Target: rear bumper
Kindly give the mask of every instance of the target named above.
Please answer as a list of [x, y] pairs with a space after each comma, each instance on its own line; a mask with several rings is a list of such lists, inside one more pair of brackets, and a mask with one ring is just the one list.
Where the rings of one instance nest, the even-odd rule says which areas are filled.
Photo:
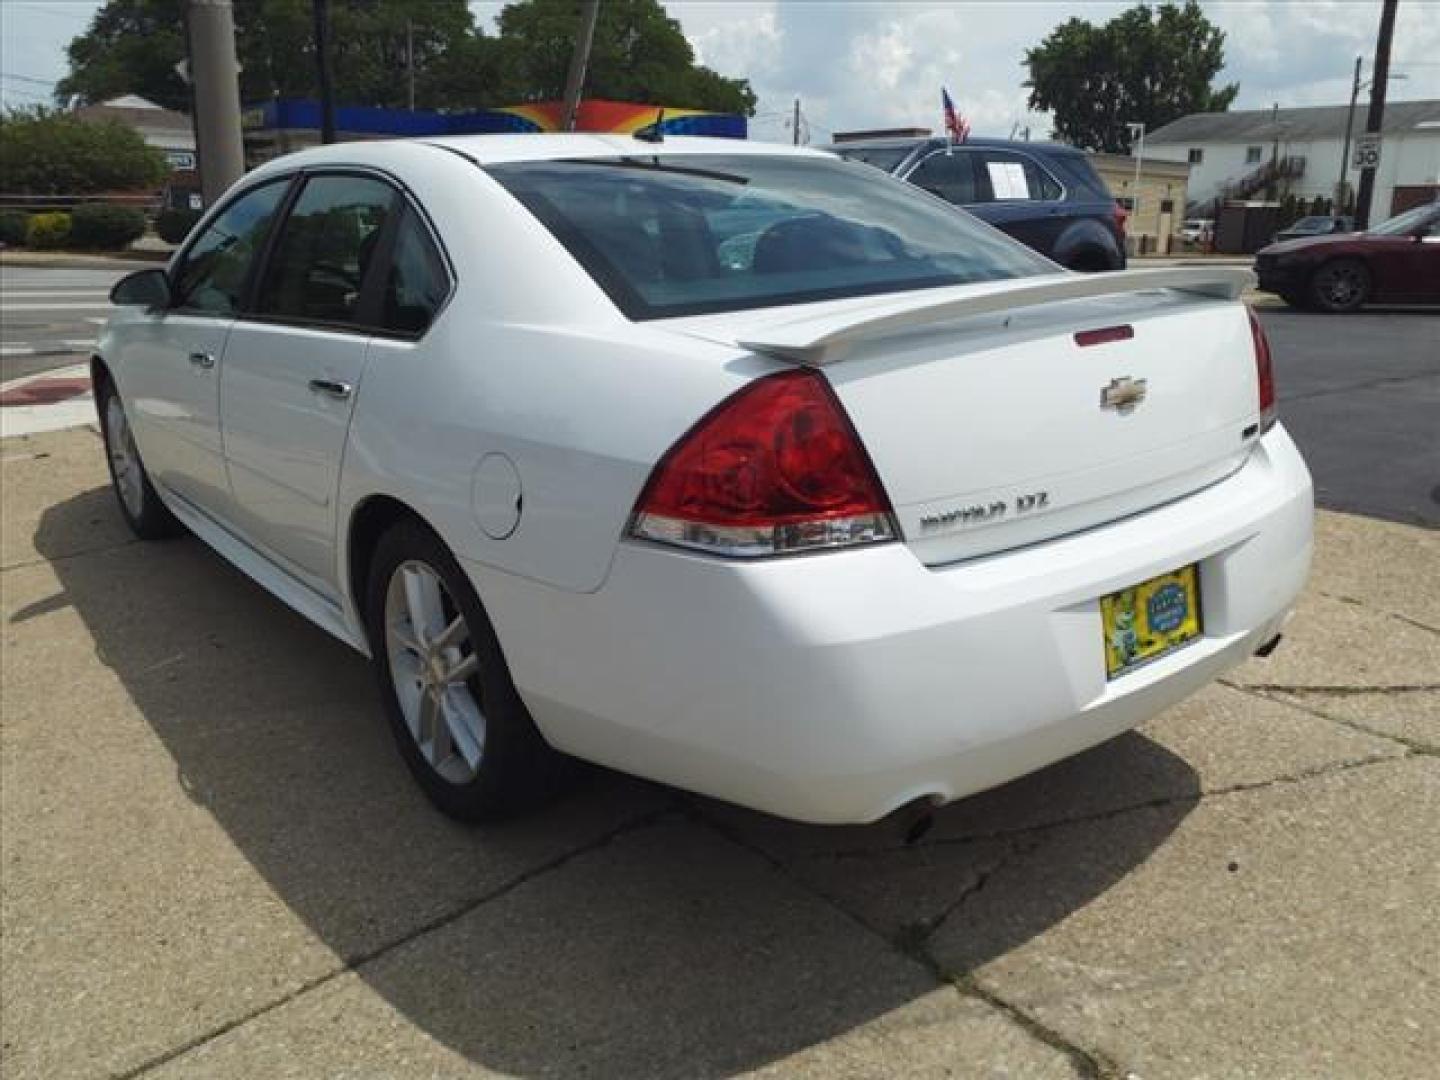
[[[749, 563], [716, 560], [650, 546], [622, 544], [607, 582], [594, 594], [569, 593], [470, 566], [496, 624], [517, 685], [546, 737], [560, 749], [609, 766], [795, 819], [828, 823], [872, 821], [917, 798], [948, 801], [1007, 781], [1118, 734], [1191, 693], [1275, 635], [1304, 583], [1310, 562], [1313, 503], [1309, 473], [1287, 434], [1278, 426], [1262, 440], [1243, 469], [1217, 485], [1152, 511], [1074, 536], [944, 567], [925, 567], [903, 543], [850, 552]], [[1192, 561], [1200, 565], [1205, 634], [1198, 642], [1110, 683], [1105, 677], [1098, 597]]]

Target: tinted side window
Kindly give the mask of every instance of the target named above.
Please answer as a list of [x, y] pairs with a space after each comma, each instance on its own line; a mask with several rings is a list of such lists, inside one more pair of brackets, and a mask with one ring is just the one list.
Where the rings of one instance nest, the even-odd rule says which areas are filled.
[[378, 179], [354, 176], [319, 176], [309, 179], [283, 225], [261, 285], [257, 311], [262, 314], [304, 321], [354, 325], [361, 321], [360, 302], [363, 283], [387, 216], [392, 211], [397, 193]]
[[1008, 201], [1021, 200], [1052, 201], [1062, 197], [1063, 190], [1050, 174], [1026, 156], [1003, 151], [986, 151], [983, 156], [983, 166], [980, 181], [981, 197], [983, 201]]
[[429, 326], [448, 294], [449, 282], [443, 261], [415, 212], [407, 208], [396, 237], [392, 260], [386, 268], [382, 279], [380, 324], [388, 330], [406, 333], [421, 333]]
[[220, 316], [233, 316], [239, 309], [247, 276], [254, 258], [262, 246], [289, 183], [285, 180], [270, 183], [247, 193], [225, 210], [209, 225], [188, 250], [176, 276], [177, 307], [185, 311]]
[[941, 151], [933, 154], [922, 162], [907, 178], [910, 182], [955, 204], [969, 204], [979, 201], [974, 168], [974, 154], [962, 151], [948, 152]]

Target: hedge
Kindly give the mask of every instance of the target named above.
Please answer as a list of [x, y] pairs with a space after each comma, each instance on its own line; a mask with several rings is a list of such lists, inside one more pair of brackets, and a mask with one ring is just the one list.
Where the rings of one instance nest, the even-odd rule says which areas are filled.
[[68, 246], [81, 249], [122, 250], [145, 233], [146, 223], [145, 215], [138, 209], [97, 203], [77, 206], [72, 213]]
[[65, 245], [71, 230], [71, 215], [62, 211], [33, 214], [28, 223], [26, 242], [28, 246], [38, 249], [58, 249]]
[[17, 210], [2, 210], [0, 214], [0, 243], [8, 247], [15, 246], [22, 246], [26, 243], [29, 215], [23, 211]]
[[176, 244], [182, 243], [201, 216], [201, 212], [186, 209], [166, 208], [156, 217], [155, 230], [159, 237], [167, 243]]

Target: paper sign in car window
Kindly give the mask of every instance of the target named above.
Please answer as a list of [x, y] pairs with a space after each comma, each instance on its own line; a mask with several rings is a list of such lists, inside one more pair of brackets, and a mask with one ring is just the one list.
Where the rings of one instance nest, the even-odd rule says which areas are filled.
[[986, 162], [995, 200], [1018, 199], [1029, 199], [1030, 195], [1023, 165], [1017, 162]]

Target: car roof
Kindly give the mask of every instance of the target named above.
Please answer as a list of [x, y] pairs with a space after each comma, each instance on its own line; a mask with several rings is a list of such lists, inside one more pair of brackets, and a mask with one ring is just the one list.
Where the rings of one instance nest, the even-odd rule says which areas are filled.
[[668, 136], [661, 142], [651, 142], [623, 134], [597, 133], [494, 133], [427, 138], [346, 142], [311, 148], [273, 159], [274, 164], [292, 167], [341, 163], [364, 164], [368, 158], [382, 156], [387, 148], [399, 144], [436, 146], [462, 154], [483, 165], [512, 162], [627, 156], [722, 154], [733, 155], [820, 157], [831, 156], [817, 150], [785, 144], [721, 138]]
[[[826, 145], [823, 149], [840, 154], [849, 149], [905, 149], [924, 145], [943, 146], [949, 141], [943, 136], [925, 137], [894, 137], [850, 140]], [[1044, 141], [1036, 142], [972, 136], [959, 145], [976, 148], [1025, 150], [1049, 154], [1083, 154], [1080, 150], [1062, 143]]]

